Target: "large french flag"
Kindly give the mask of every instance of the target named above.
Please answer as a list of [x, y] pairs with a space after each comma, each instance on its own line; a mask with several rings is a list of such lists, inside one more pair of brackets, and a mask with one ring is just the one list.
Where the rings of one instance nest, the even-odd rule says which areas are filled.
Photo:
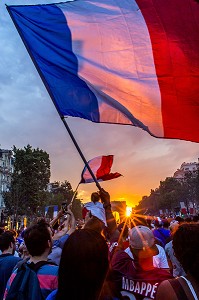
[[83, 118], [95, 122], [101, 122], [133, 125], [141, 128], [156, 137], [175, 138], [199, 142], [199, 3], [193, 0], [79, 0], [56, 4], [21, 6], [7, 6], [8, 10], [29, 53], [61, 117], [70, 116]]

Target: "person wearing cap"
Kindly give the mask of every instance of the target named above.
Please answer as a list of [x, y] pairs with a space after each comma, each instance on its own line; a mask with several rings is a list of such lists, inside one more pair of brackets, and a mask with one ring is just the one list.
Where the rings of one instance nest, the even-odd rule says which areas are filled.
[[147, 299], [155, 299], [158, 285], [164, 280], [172, 278], [171, 273], [153, 266], [153, 256], [157, 255], [158, 251], [152, 231], [148, 227], [140, 225], [130, 229], [129, 233], [130, 239], [129, 238], [130, 248], [134, 258], [133, 260], [123, 249], [118, 241], [119, 239], [119, 233], [111, 208], [110, 197], [108, 193], [103, 190], [100, 193], [101, 199], [104, 205], [110, 237], [110, 242], [111, 244], [109, 249], [110, 253], [110, 261], [112, 272], [112, 277], [118, 291], [120, 291], [123, 297], [127, 297], [130, 299], [142, 300]]
[[[154, 238], [154, 242], [157, 249], [155, 250], [157, 250], [155, 254], [157, 254], [153, 256], [153, 265], [154, 267], [163, 269], [168, 271], [168, 272], [170, 271], [168, 262], [166, 254], [164, 248], [158, 244], [157, 243], [156, 238]], [[125, 251], [133, 260], [134, 258], [133, 254], [132, 252], [130, 248], [131, 247], [129, 247], [125, 249]], [[149, 232], [152, 237], [154, 237], [151, 230], [147, 227], [150, 231]]]

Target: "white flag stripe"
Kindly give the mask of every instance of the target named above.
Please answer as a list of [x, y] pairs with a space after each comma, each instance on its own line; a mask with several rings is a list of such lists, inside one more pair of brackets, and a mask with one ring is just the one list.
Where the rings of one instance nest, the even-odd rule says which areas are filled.
[[[126, 0], [122, 1], [122, 9], [120, 1], [117, 1], [118, 8], [113, 0], [108, 3], [104, 0], [96, 0], [91, 3], [84, 1], [71, 2], [71, 5], [66, 6], [62, 4], [57, 5], [63, 12], [65, 16], [72, 35], [72, 45], [73, 51], [78, 60], [78, 74], [80, 78], [84, 78], [90, 88], [95, 94], [99, 103], [100, 121], [103, 122], [110, 121], [110, 115], [113, 122], [117, 123], [130, 123], [122, 113], [109, 105], [108, 100], [103, 97], [103, 93], [116, 100], [130, 111], [136, 119], [140, 120], [145, 125], [157, 136], [163, 136], [163, 130], [161, 108], [161, 97], [153, 57], [149, 33], [144, 19], [140, 10], [134, 0]], [[110, 16], [110, 9], [106, 15], [106, 9], [112, 5], [114, 7], [112, 16]], [[87, 14], [80, 13], [86, 9]], [[76, 10], [73, 9], [76, 4]], [[95, 14], [92, 13], [94, 8]], [[102, 32], [106, 32], [105, 36]], [[92, 45], [90, 41], [94, 42]], [[102, 91], [100, 95], [99, 90]]]

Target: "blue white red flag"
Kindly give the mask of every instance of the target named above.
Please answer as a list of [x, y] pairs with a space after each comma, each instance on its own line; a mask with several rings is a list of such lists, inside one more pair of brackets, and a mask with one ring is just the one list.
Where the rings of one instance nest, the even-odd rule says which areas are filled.
[[95, 122], [101, 122], [133, 125], [141, 128], [156, 137], [175, 138], [199, 142], [199, 8], [199, 4], [193, 0], [160, 0], [156, 1], [148, 0], [79, 0], [57, 4], [8, 6], [8, 10], [39, 73], [61, 117], [70, 116], [83, 118]]
[[[109, 155], [107, 156], [99, 156], [94, 158], [89, 161], [88, 160], [88, 164], [91, 169], [97, 180], [98, 181], [105, 181], [117, 178], [121, 176], [123, 176], [119, 173], [110, 173], [113, 162], [113, 155]], [[94, 181], [89, 171], [86, 166], [85, 166], [82, 172], [81, 179], [80, 183], [89, 183], [94, 182]]]

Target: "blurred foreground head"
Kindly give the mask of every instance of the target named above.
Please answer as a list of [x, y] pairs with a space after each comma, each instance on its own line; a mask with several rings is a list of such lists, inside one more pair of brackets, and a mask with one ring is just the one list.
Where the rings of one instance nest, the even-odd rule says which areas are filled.
[[81, 229], [72, 233], [66, 242], [63, 249], [60, 263], [59, 272], [57, 300], [65, 299], [82, 300], [93, 300], [98, 299], [108, 270], [108, 247], [103, 237], [96, 231], [89, 229]]
[[197, 223], [185, 223], [181, 225], [180, 225], [173, 237], [173, 246], [176, 257], [179, 261], [186, 273], [190, 273], [198, 283], [199, 281], [199, 224]]

